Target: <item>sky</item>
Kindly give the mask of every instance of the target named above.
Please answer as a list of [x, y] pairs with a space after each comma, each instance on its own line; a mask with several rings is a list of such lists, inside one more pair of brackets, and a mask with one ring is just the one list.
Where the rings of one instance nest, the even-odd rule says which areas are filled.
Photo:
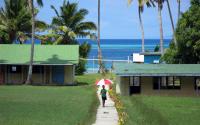
[[[127, 0], [101, 0], [101, 38], [104, 39], [140, 39], [141, 37], [141, 33], [139, 25], [138, 13], [137, 4], [138, 6], [137, 0], [133, 0], [133, 3], [129, 6], [128, 7]], [[159, 29], [158, 12], [156, 7], [154, 8], [147, 8], [145, 7], [142, 17], [144, 26], [145, 34], [145, 39], [159, 39], [160, 33], [159, 34]], [[59, 11], [59, 7], [63, 4], [63, 0], [43, 0], [44, 4], [44, 8], [40, 8], [40, 11], [37, 17], [37, 19], [47, 22], [49, 24], [51, 23], [52, 17], [56, 16], [54, 11], [49, 6], [54, 5]], [[71, 2], [75, 2], [79, 3], [79, 8], [83, 8], [88, 9], [89, 13], [86, 17], [85, 21], [92, 21], [96, 23], [97, 24], [98, 15], [97, 17], [98, 8], [97, 10], [98, 3], [97, 5], [98, 0], [68, 0]], [[166, 2], [165, 3], [162, 12], [163, 21], [164, 39], [168, 39], [172, 38], [172, 29]], [[177, 20], [178, 13], [177, 0], [169, 0], [175, 24], [176, 24]], [[189, 8], [190, 4], [190, 0], [182, 0], [181, 7], [181, 11], [184, 12]], [[2, 6], [4, 0], [0, 0], [0, 6]]]

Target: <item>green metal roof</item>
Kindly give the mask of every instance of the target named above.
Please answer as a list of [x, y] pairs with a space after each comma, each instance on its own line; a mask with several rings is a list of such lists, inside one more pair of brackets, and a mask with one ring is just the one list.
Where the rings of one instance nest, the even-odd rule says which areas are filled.
[[[64, 65], [77, 64], [79, 59], [79, 46], [77, 45], [35, 45], [34, 58], [34, 65]], [[30, 56], [31, 45], [27, 45], [11, 44], [0, 44], [0, 64], [16, 64], [14, 65], [20, 64], [27, 65], [29, 64]]]
[[114, 63], [114, 66], [116, 75], [123, 76], [200, 76], [200, 64], [142, 64], [124, 63]]

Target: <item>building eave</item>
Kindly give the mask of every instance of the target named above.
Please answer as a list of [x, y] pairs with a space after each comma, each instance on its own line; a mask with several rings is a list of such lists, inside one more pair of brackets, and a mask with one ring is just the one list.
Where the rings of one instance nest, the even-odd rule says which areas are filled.
[[140, 76], [149, 77], [164, 76], [191, 76], [189, 77], [193, 76], [197, 77], [200, 76], [200, 74], [198, 73], [153, 73], [155, 74], [149, 73], [126, 73], [120, 74], [122, 73], [116, 73], [117, 76]]

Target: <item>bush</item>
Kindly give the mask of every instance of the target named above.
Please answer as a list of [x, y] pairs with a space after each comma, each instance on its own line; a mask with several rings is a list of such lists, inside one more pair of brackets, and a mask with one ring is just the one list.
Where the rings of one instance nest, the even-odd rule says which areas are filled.
[[[80, 58], [81, 58], [86, 59], [88, 57], [91, 47], [91, 45], [89, 43], [85, 42], [81, 44], [80, 44], [79, 48], [79, 52]], [[87, 61], [86, 60], [82, 60], [80, 59], [79, 62], [80, 63], [76, 66], [76, 70], [74, 71], [76, 71], [76, 75], [80, 75], [84, 74], [84, 73], [86, 70], [86, 65]]]
[[183, 14], [181, 18], [178, 22], [177, 28], [175, 34], [176, 34], [177, 42], [177, 46], [175, 47], [172, 45], [170, 45], [170, 47], [162, 58], [168, 63], [180, 63], [191, 64], [200, 63], [200, 30], [199, 32], [200, 26], [200, 1], [198, 0], [191, 0], [191, 6], [188, 11], [187, 11]]

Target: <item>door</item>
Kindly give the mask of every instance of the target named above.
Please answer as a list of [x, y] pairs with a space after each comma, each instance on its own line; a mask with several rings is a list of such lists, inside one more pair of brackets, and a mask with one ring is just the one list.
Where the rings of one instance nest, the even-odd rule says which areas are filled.
[[52, 69], [52, 82], [54, 83], [63, 84], [64, 82], [64, 66], [53, 66]]
[[135, 94], [139, 94], [141, 91], [140, 78], [141, 77], [130, 77], [130, 95]]
[[0, 66], [0, 85], [4, 84], [4, 71], [3, 68], [4, 70], [3, 66]]

